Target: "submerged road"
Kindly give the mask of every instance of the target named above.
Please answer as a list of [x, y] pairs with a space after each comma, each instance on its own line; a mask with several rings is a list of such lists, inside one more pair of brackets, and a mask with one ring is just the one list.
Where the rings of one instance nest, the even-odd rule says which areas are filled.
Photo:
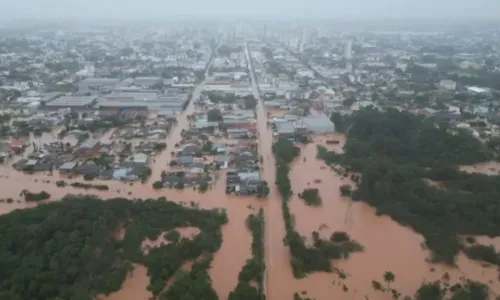
[[166, 138], [166, 142], [167, 146], [160, 156], [155, 158], [155, 162], [152, 168], [152, 173], [149, 179], [148, 185], [159, 179], [162, 171], [166, 169], [168, 164], [172, 158], [170, 153], [176, 150], [174, 145], [182, 140], [181, 134], [183, 129], [187, 129], [188, 125], [187, 116], [194, 112], [194, 102], [198, 100], [205, 86], [206, 80], [208, 76], [208, 73], [213, 62], [213, 58], [210, 58], [206, 65], [204, 80], [196, 86], [192, 93], [191, 99], [190, 99], [186, 109], [177, 116], [177, 124], [173, 128]]
[[257, 116], [258, 135], [259, 152], [263, 159], [262, 167], [263, 171], [263, 178], [268, 182], [270, 190], [267, 201], [267, 205], [264, 208], [265, 223], [264, 234], [264, 240], [265, 258], [266, 269], [264, 275], [264, 293], [267, 299], [272, 299], [274, 295], [273, 288], [278, 285], [272, 282], [278, 278], [270, 276], [274, 266], [274, 258], [276, 247], [272, 244], [281, 243], [284, 236], [275, 236], [274, 231], [274, 225], [277, 217], [281, 221], [282, 216], [280, 196], [275, 186], [275, 179], [276, 169], [274, 157], [272, 151], [272, 145], [273, 139], [272, 132], [267, 125], [267, 115], [261, 98], [257, 80], [256, 79], [249, 51], [245, 40], [245, 52], [248, 63], [248, 67], [250, 75], [253, 95], [259, 101], [256, 108]]

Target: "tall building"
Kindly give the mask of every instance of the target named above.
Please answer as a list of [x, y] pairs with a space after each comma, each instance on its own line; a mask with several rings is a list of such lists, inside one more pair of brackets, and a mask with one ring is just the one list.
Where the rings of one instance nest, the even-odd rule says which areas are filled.
[[349, 61], [352, 59], [352, 41], [350, 40], [348, 40], [345, 47], [345, 58], [348, 62]]
[[350, 40], [348, 40], [345, 47], [345, 54], [344, 54], [346, 62], [346, 68], [349, 73], [352, 72], [352, 41]]

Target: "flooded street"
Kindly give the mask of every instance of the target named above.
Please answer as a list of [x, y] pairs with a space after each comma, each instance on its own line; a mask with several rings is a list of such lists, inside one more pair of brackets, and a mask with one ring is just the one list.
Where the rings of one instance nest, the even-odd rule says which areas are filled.
[[[347, 275], [343, 280], [335, 273], [315, 272], [302, 279], [294, 279], [292, 271], [289, 250], [283, 243], [285, 228], [282, 214], [281, 197], [275, 185], [275, 162], [272, 150], [273, 136], [272, 131], [267, 125], [267, 112], [261, 102], [257, 105], [257, 120], [259, 153], [262, 157], [262, 176], [269, 184], [270, 192], [267, 200], [251, 196], [243, 197], [226, 194], [225, 180], [219, 180], [204, 193], [188, 188], [183, 190], [163, 188], [156, 190], [152, 188], [152, 183], [160, 178], [161, 172], [170, 169], [171, 152], [176, 150], [175, 145], [181, 141], [181, 132], [189, 126], [187, 116], [195, 112], [194, 102], [201, 94], [205, 81], [195, 88], [191, 101], [185, 111], [178, 116], [178, 122], [165, 139], [168, 147], [156, 156], [151, 164], [152, 174], [146, 183], [94, 180], [92, 184], [108, 185], [110, 190], [84, 189], [69, 186], [57, 188], [55, 181], [62, 180], [68, 183], [83, 182], [82, 178], [69, 178], [56, 172], [51, 175], [40, 173], [29, 175], [12, 169], [9, 162], [0, 168], [0, 179], [2, 183], [2, 201], [0, 205], [0, 213], [4, 214], [16, 209], [35, 207], [37, 203], [26, 203], [21, 193], [24, 189], [34, 192], [47, 191], [51, 196], [48, 201], [56, 201], [67, 194], [91, 194], [106, 199], [118, 197], [133, 198], [155, 198], [164, 196], [171, 201], [189, 206], [193, 203], [202, 208], [222, 208], [226, 210], [228, 223], [222, 226], [223, 241], [220, 250], [215, 254], [209, 272], [213, 287], [221, 300], [225, 300], [238, 283], [238, 275], [246, 260], [251, 258], [252, 235], [244, 222], [249, 214], [263, 207], [265, 220], [265, 294], [268, 300], [292, 300], [294, 293], [306, 291], [308, 297], [318, 300], [343, 299], [391, 300], [393, 295], [372, 289], [372, 281], [376, 280], [386, 286], [382, 275], [387, 271], [395, 273], [395, 280], [390, 286], [403, 294], [412, 296], [423, 281], [440, 280], [447, 272], [451, 282], [457, 282], [461, 275], [488, 284], [494, 293], [500, 293], [500, 285], [497, 268], [484, 266], [468, 259], [462, 253], [457, 259], [457, 268], [425, 262], [430, 252], [422, 248], [423, 237], [386, 216], [377, 216], [374, 208], [360, 202], [354, 202], [340, 195], [339, 189], [341, 185], [354, 183], [348, 178], [343, 178], [316, 158], [317, 145], [321, 144], [330, 150], [341, 152], [346, 139], [341, 133], [314, 137], [312, 143], [300, 146], [301, 154], [290, 166], [290, 178], [294, 194], [289, 203], [290, 209], [295, 216], [295, 228], [310, 244], [312, 231], [318, 231], [322, 237], [327, 238], [335, 231], [345, 231], [365, 248], [364, 252], [355, 253], [347, 260], [335, 261], [331, 263]], [[149, 282], [146, 267], [134, 263], [134, 271], [130, 272], [120, 290], [107, 296], [99, 296], [100, 300], [149, 300], [153, 296], [147, 289]], [[297, 195], [307, 188], [318, 188], [323, 202], [320, 206], [308, 206]], [[492, 163], [463, 167], [464, 171], [497, 174], [500, 170], [500, 164]], [[163, 232], [156, 240], [142, 240], [142, 250], [146, 253], [151, 249], [168, 243]], [[200, 232], [197, 227], [175, 228], [184, 238], [191, 238]], [[478, 242], [495, 245], [500, 250], [500, 239], [477, 237]], [[30, 140], [39, 143], [49, 142], [54, 139], [53, 135], [44, 134]], [[251, 72], [253, 94], [260, 99], [255, 77]], [[104, 142], [110, 142], [113, 130], [106, 132], [102, 138]], [[117, 233], [117, 237], [122, 238], [127, 230], [122, 228]], [[61, 141], [76, 144], [76, 139], [69, 137]], [[326, 140], [335, 140], [339, 143], [326, 144]], [[31, 152], [33, 145], [25, 153]], [[5, 200], [12, 199], [12, 204]]]

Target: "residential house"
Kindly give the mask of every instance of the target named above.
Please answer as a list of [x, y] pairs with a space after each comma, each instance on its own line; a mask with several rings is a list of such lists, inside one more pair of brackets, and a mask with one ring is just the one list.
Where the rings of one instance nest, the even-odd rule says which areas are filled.
[[295, 137], [295, 128], [293, 123], [291, 122], [278, 122], [280, 123], [276, 123], [276, 132], [279, 138], [292, 139], [296, 138]]
[[180, 153], [181, 153], [180, 156], [196, 156], [198, 157], [202, 155], [201, 147], [197, 145], [187, 145], [182, 149]]
[[219, 165], [221, 169], [226, 169], [228, 167], [229, 161], [229, 157], [227, 155], [223, 154], [219, 155], [216, 155], [215, 160], [215, 162]]
[[194, 159], [194, 157], [189, 155], [183, 155], [178, 157], [177, 157], [175, 161], [178, 162], [176, 163], [183, 166], [187, 166], [193, 163]]
[[77, 166], [73, 169], [76, 174], [78, 174], [90, 177], [95, 177], [99, 176], [101, 169], [99, 166], [93, 163], [88, 163], [80, 165]]
[[212, 151], [216, 153], [217, 154], [226, 153], [227, 151], [227, 144], [224, 142], [215, 142], [213, 143], [212, 144]]
[[18, 153], [22, 151], [23, 147], [22, 142], [20, 140], [16, 139], [12, 139], [10, 144], [10, 148], [16, 153]]
[[252, 180], [260, 180], [260, 171], [248, 170], [242, 169], [244, 170], [238, 170], [237, 173], [241, 181]]
[[99, 140], [95, 139], [89, 138], [78, 147], [75, 152], [75, 155], [84, 156], [91, 156], [99, 153], [99, 151], [101, 144]]
[[248, 138], [248, 131], [245, 129], [234, 128], [230, 128], [226, 130], [227, 138], [232, 139]]
[[201, 163], [192, 163], [188, 168], [188, 172], [193, 173], [203, 173], [205, 169], [205, 165]]
[[12, 155], [12, 151], [10, 145], [7, 143], [0, 143], [0, 161], [4, 161], [4, 160]]
[[485, 106], [475, 106], [473, 109], [474, 114], [481, 116], [486, 116], [489, 112], [489, 108]]
[[134, 155], [133, 156], [133, 161], [137, 163], [147, 164], [149, 158], [147, 154], [142, 153], [138, 153]]
[[76, 167], [77, 166], [77, 162], [67, 162], [65, 163], [58, 168], [60, 169], [57, 169], [61, 172], [68, 173], [74, 172], [73, 171]]

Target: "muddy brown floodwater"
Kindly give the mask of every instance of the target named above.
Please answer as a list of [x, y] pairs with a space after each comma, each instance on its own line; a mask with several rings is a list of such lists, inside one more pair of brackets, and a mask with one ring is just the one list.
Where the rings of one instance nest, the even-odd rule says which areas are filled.
[[[295, 216], [297, 232], [310, 239], [312, 231], [319, 231], [322, 237], [327, 238], [335, 231], [344, 231], [366, 248], [363, 253], [355, 253], [347, 260], [334, 261], [333, 264], [345, 272], [347, 277], [344, 281], [336, 275], [327, 273], [315, 273], [302, 280], [296, 280], [289, 276], [283, 285], [295, 286], [297, 291], [307, 290], [309, 296], [321, 299], [336, 297], [355, 299], [391, 299], [390, 293], [384, 294], [373, 289], [371, 283], [373, 279], [383, 283], [383, 275], [385, 271], [392, 271], [396, 276], [396, 281], [390, 285], [404, 295], [413, 295], [422, 281], [440, 279], [447, 271], [451, 282], [457, 281], [462, 275], [489, 284], [494, 292], [500, 292], [500, 285], [497, 279], [498, 273], [495, 267], [483, 268], [480, 263], [471, 261], [461, 254], [457, 260], [458, 269], [439, 264], [430, 264], [426, 262], [430, 252], [422, 249], [423, 237], [408, 228], [402, 226], [386, 216], [376, 216], [375, 209], [362, 202], [353, 202], [349, 199], [340, 196], [339, 187], [344, 184], [353, 184], [349, 178], [343, 178], [325, 166], [324, 162], [316, 159], [316, 145], [325, 137], [319, 137], [316, 142], [302, 147], [300, 157], [292, 164], [290, 174], [294, 195], [290, 202], [290, 208]], [[307, 206], [296, 194], [309, 187], [318, 188], [323, 201], [322, 207]], [[344, 284], [349, 288], [348, 292], [343, 291]], [[292, 296], [290, 291], [290, 295], [282, 295], [284, 299]]]
[[461, 170], [465, 172], [474, 173], [480, 173], [488, 175], [499, 175], [500, 173], [500, 163], [495, 161], [489, 161], [491, 162], [480, 163], [472, 165], [465, 166], [461, 166], [460, 169]]
[[149, 285], [149, 278], [147, 274], [147, 269], [142, 265], [137, 264], [133, 264], [134, 270], [128, 274], [120, 290], [111, 294], [107, 296], [98, 296], [97, 300], [148, 300], [153, 295], [147, 290], [147, 286]]
[[[168, 245], [170, 242], [163, 237], [169, 232], [167, 231], [163, 232], [161, 232], [158, 237], [154, 240], [152, 240], [148, 238], [144, 238], [141, 244], [141, 248], [144, 253], [147, 254], [151, 248], [160, 247], [164, 245]], [[173, 229], [178, 232], [182, 238], [186, 238], [190, 239], [197, 235], [200, 231], [200, 229], [196, 227], [183, 227], [179, 228]]]
[[[94, 180], [93, 184], [105, 184], [111, 187], [109, 191], [75, 189], [71, 187], [57, 188], [54, 181], [62, 179], [68, 182], [82, 182], [81, 178], [66, 179], [56, 172], [51, 176], [44, 174], [25, 175], [12, 169], [7, 164], [0, 168], [0, 180], [2, 188], [2, 198], [13, 198], [15, 203], [0, 203], [0, 213], [7, 213], [13, 210], [36, 206], [32, 203], [25, 203], [19, 193], [24, 189], [36, 192], [44, 190], [51, 194], [49, 201], [54, 201], [69, 193], [77, 194], [81, 193], [94, 194], [104, 199], [116, 197], [139, 198], [153, 198], [164, 196], [171, 201], [188, 205], [193, 201], [203, 208], [225, 208], [229, 222], [222, 227], [223, 241], [220, 250], [215, 255], [209, 272], [213, 286], [221, 300], [227, 299], [228, 295], [236, 286], [239, 272], [247, 259], [251, 257], [251, 235], [245, 224], [245, 218], [262, 206], [265, 216], [265, 259], [267, 268], [265, 275], [265, 293], [269, 300], [291, 300], [295, 292], [307, 291], [307, 295], [318, 300], [341, 299], [353, 299], [390, 300], [391, 294], [373, 291], [371, 281], [376, 280], [384, 284], [383, 275], [385, 271], [392, 271], [397, 279], [390, 285], [405, 295], [413, 295], [422, 281], [440, 279], [447, 271], [453, 283], [462, 275], [488, 284], [495, 293], [500, 292], [500, 285], [497, 279], [498, 273], [495, 267], [484, 267], [460, 254], [457, 260], [458, 268], [425, 262], [430, 253], [421, 247], [424, 238], [408, 228], [402, 226], [386, 216], [377, 217], [373, 208], [361, 202], [354, 202], [340, 196], [339, 187], [343, 184], [354, 184], [347, 178], [343, 178], [331, 170], [321, 161], [316, 159], [316, 145], [321, 144], [332, 150], [341, 151], [345, 138], [338, 134], [315, 137], [313, 143], [301, 147], [300, 157], [291, 164], [290, 177], [295, 195], [290, 201], [290, 208], [295, 217], [295, 225], [298, 232], [309, 239], [313, 231], [319, 231], [323, 237], [329, 237], [333, 231], [345, 231], [366, 248], [364, 252], [352, 254], [348, 260], [332, 261], [334, 265], [344, 271], [348, 278], [342, 280], [334, 273], [313, 273], [302, 279], [294, 279], [291, 268], [289, 250], [283, 243], [285, 231], [281, 208], [281, 198], [275, 186], [275, 163], [271, 148], [272, 142], [272, 132], [267, 127], [266, 112], [262, 105], [258, 105], [259, 150], [263, 158], [263, 176], [270, 184], [270, 193], [268, 199], [258, 199], [254, 197], [239, 197], [225, 194], [224, 180], [218, 180], [211, 189], [204, 194], [188, 189], [182, 191], [170, 189], [153, 190], [151, 185], [167, 167], [174, 144], [179, 142], [181, 130], [188, 127], [186, 116], [194, 112], [193, 102], [179, 117], [178, 123], [166, 139], [167, 149], [155, 157], [155, 161], [152, 165], [152, 176], [146, 184]], [[146, 288], [150, 282], [145, 267], [136, 264], [120, 290], [100, 299], [107, 300], [149, 300], [151, 295]], [[307, 206], [296, 195], [309, 186], [319, 188], [323, 203], [320, 207]], [[475, 171], [485, 169], [496, 174], [500, 169], [497, 164], [469, 166]], [[477, 237], [478, 242], [495, 245], [500, 250], [500, 238]], [[156, 240], [147, 242], [151, 248], [164, 240], [162, 235]], [[44, 135], [36, 141], [48, 142], [54, 138], [50, 135]], [[325, 145], [327, 139], [339, 140], [339, 145]], [[203, 84], [198, 86], [193, 94], [197, 97], [203, 88]], [[116, 234], [121, 239], [126, 231], [119, 228]], [[258, 97], [257, 88], [253, 79], [253, 93]], [[103, 138], [109, 139], [112, 132], [106, 132]], [[185, 268], [189, 268], [192, 262], [186, 262]], [[348, 292], [343, 291], [344, 284], [348, 287]], [[184, 233], [188, 236], [197, 232]]]

